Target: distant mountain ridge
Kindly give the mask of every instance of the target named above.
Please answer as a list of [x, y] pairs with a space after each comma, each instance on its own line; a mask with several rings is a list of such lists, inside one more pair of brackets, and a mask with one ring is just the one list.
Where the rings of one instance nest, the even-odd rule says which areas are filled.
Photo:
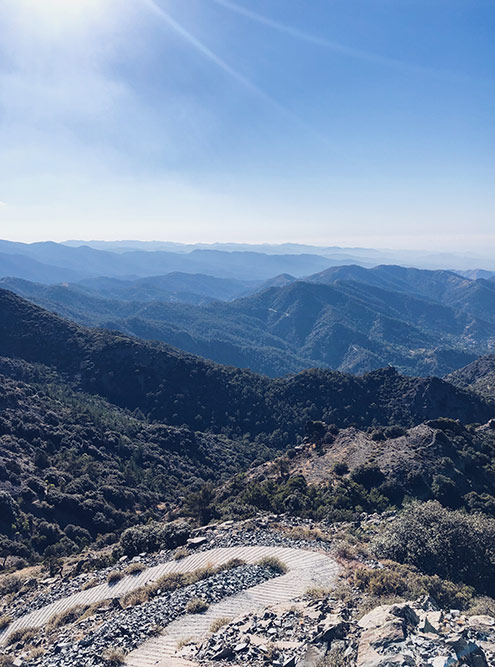
[[[393, 266], [380, 266], [370, 269], [352, 265], [330, 268], [301, 280], [285, 273], [265, 282], [227, 281], [199, 275], [179, 274], [124, 282], [113, 279], [97, 279], [64, 286], [45, 286], [4, 279], [0, 284], [63, 316], [87, 325], [106, 327], [151, 340], [156, 339], [218, 362], [248, 368], [274, 377], [316, 366], [331, 368], [354, 373], [365, 372], [391, 364], [412, 375], [444, 375], [495, 349], [495, 283], [482, 279], [473, 281], [448, 271], [430, 271]], [[229, 299], [228, 303], [214, 302], [216, 298]], [[248, 295], [236, 299], [244, 290]]]
[[[52, 242], [25, 244], [0, 240], [0, 255], [15, 255], [25, 257], [27, 268], [34, 261], [54, 267], [67, 270], [79, 274], [79, 278], [108, 277], [128, 279], [161, 275], [173, 272], [197, 273], [238, 280], [265, 280], [281, 273], [287, 273], [302, 276], [327, 268], [333, 264], [332, 260], [315, 254], [271, 255], [257, 252], [223, 251], [211, 249], [196, 249], [188, 253], [181, 253], [159, 250], [153, 251], [133, 250], [123, 253], [114, 252], [83, 246], [73, 247]], [[7, 275], [24, 278], [28, 269], [20, 266], [16, 273]], [[50, 282], [50, 274], [47, 269], [47, 278], [39, 282]]]

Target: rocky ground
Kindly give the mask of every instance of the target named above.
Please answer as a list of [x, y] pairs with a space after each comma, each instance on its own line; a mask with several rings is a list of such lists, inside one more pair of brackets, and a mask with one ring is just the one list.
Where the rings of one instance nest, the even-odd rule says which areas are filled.
[[[293, 546], [314, 549], [316, 542], [319, 550], [331, 550], [335, 543], [332, 537], [345, 524], [328, 524], [324, 532], [312, 521], [287, 517], [267, 516], [235, 523], [230, 521], [205, 527], [195, 532], [186, 547], [189, 552], [208, 550], [215, 547], [228, 547], [253, 544], [264, 546]], [[25, 576], [21, 575], [24, 583], [13, 599], [0, 600], [0, 616], [6, 612], [12, 620], [74, 593], [86, 586], [104, 583], [109, 573], [116, 570], [124, 573], [131, 563], [140, 563], [144, 567], [151, 567], [168, 561], [174, 558], [176, 550], [163, 550], [154, 554], [143, 553], [133, 558], [123, 556], [110, 566], [77, 574], [77, 570], [85, 563], [89, 564], [93, 560], [97, 560], [97, 554], [89, 552], [81, 557], [76, 564], [71, 562], [60, 572], [53, 576], [33, 576], [29, 571]]]
[[342, 667], [346, 665], [360, 667], [453, 667], [459, 665], [468, 665], [472, 667], [489, 667], [495, 665], [495, 619], [488, 616], [465, 617], [457, 610], [441, 611], [433, 600], [426, 598], [416, 601], [376, 607], [359, 619], [352, 606], [326, 596], [319, 600], [301, 600], [287, 608], [282, 607], [270, 609], [261, 614], [248, 616], [229, 623], [210, 637], [199, 647], [185, 647], [190, 657], [202, 665], [225, 665], [248, 664], [253, 666], [292, 667]]
[[[181, 654], [199, 666], [251, 664], [255, 667], [449, 667], [495, 667], [495, 617], [482, 615], [468, 616], [455, 609], [440, 609], [431, 597], [385, 604], [347, 583], [342, 589], [311, 591], [290, 605], [279, 605], [240, 619], [224, 619], [224, 624], [201, 643], [192, 643], [181, 648]], [[166, 592], [133, 607], [123, 608], [118, 600], [103, 603], [84, 617], [50, 632], [38, 630], [28, 642], [11, 645], [0, 650], [0, 664], [33, 667], [96, 667], [112, 665], [108, 651], [115, 650], [114, 659], [131, 651], [173, 620], [186, 613], [187, 603], [195, 597], [211, 604], [274, 576], [274, 572], [256, 565], [244, 565], [214, 574], [206, 579], [172, 592]], [[381, 564], [355, 546], [349, 555], [349, 539], [343, 549], [344, 538], [362, 539], [391, 516], [365, 516], [359, 524], [326, 524], [285, 517], [267, 516], [237, 523], [227, 522], [195, 532], [187, 546], [188, 551], [243, 545], [288, 546], [331, 552], [343, 564], [343, 581], [357, 567], [380, 568]], [[31, 581], [27, 578], [22, 589], [7, 610], [14, 617], [77, 591], [86, 584], [104, 582], [111, 570], [125, 571], [132, 561], [150, 567], [173, 558], [175, 552], [163, 551], [156, 554], [142, 554], [134, 558], [121, 558], [111, 566], [95, 572], [75, 574], [70, 569], [54, 577]]]
[[[277, 574], [268, 568], [252, 565], [241, 566], [215, 574], [207, 579], [172, 592], [163, 592], [145, 603], [123, 609], [117, 599], [108, 602], [93, 610], [90, 616], [82, 618], [70, 626], [54, 632], [49, 637], [41, 629], [31, 641], [29, 650], [23, 650], [22, 645], [13, 643], [10, 654], [17, 655], [20, 665], [46, 667], [89, 667], [109, 664], [104, 654], [111, 649], [120, 651], [124, 654], [135, 648], [144, 641], [179, 616], [186, 613], [187, 604], [192, 600], [199, 598], [208, 605], [265, 581]], [[31, 659], [30, 655], [39, 653], [41, 654]]]

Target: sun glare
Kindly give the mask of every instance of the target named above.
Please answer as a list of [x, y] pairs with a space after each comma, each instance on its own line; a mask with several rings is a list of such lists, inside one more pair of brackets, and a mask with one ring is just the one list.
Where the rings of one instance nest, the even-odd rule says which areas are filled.
[[107, 0], [20, 0], [20, 4], [28, 11], [33, 19], [52, 23], [52, 27], [62, 24], [83, 21], [93, 17], [102, 11], [107, 4]]

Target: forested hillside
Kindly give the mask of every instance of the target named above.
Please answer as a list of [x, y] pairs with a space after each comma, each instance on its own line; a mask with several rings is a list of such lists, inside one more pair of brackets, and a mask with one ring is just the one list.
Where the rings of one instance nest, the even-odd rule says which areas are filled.
[[345, 427], [411, 426], [440, 417], [483, 423], [495, 416], [494, 404], [470, 390], [464, 390], [437, 378], [420, 379], [403, 376], [391, 367], [358, 377], [319, 369], [276, 380], [234, 368], [217, 365], [160, 343], [151, 343], [112, 332], [78, 326], [40, 308], [3, 289], [0, 293], [0, 470], [3, 510], [4, 553], [17, 549], [20, 555], [69, 551], [137, 520], [143, 521], [186, 490], [192, 491], [206, 481], [216, 482], [299, 444], [314, 421]]
[[[283, 275], [265, 283], [257, 293], [258, 284], [182, 274], [171, 274], [132, 282], [101, 279], [76, 284], [47, 286], [6, 278], [3, 285], [40, 305], [82, 324], [109, 328], [150, 340], [159, 340], [220, 363], [246, 368], [275, 377], [313, 367], [329, 368], [354, 373], [362, 373], [391, 364], [409, 375], [443, 375], [454, 371], [493, 349], [495, 338], [495, 285], [485, 280], [470, 280], [448, 271], [425, 271], [393, 266], [381, 266], [370, 270], [355, 266], [333, 268], [302, 281]], [[237, 295], [255, 290], [253, 294], [232, 300]]]

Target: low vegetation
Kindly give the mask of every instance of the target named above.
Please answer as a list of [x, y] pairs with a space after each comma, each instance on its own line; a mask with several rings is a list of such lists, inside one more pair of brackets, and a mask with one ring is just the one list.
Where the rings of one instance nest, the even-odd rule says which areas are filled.
[[474, 599], [476, 591], [471, 587], [443, 579], [436, 575], [427, 575], [412, 566], [384, 560], [382, 569], [360, 568], [353, 573], [352, 584], [375, 599], [394, 598], [413, 600], [425, 595], [429, 595], [434, 599], [444, 608], [467, 609]]
[[209, 629], [209, 632], [213, 634], [217, 632], [223, 627], [229, 623], [230, 623], [232, 619], [228, 617], [220, 617], [212, 622]]
[[20, 628], [10, 633], [7, 639], [7, 644], [12, 645], [20, 643], [20, 644], [25, 645], [36, 637], [40, 631], [39, 628], [31, 627], [27, 627], [25, 628]]
[[257, 564], [261, 567], [267, 568], [278, 574], [285, 574], [288, 570], [287, 566], [279, 559], [276, 557], [268, 556], [259, 560]]
[[495, 519], [479, 514], [468, 514], [462, 511], [443, 508], [438, 502], [428, 502], [421, 504], [414, 504], [404, 510], [376, 541], [375, 550], [379, 556], [410, 565], [415, 566], [425, 574], [434, 575], [457, 584], [465, 584], [474, 588], [478, 593], [495, 596]]
[[120, 581], [124, 576], [123, 572], [119, 570], [112, 570], [107, 576], [107, 583], [110, 585], [114, 585]]
[[186, 612], [191, 614], [195, 614], [204, 613], [208, 609], [209, 605], [206, 601], [200, 598], [193, 598], [187, 603], [186, 608]]
[[120, 600], [122, 607], [129, 607], [144, 603], [156, 596], [156, 595], [174, 591], [180, 588], [199, 582], [224, 571], [242, 566], [244, 562], [238, 559], [233, 559], [218, 567], [206, 566], [198, 569], [189, 573], [170, 573], [162, 575], [160, 578], [124, 595]]
[[8, 614], [5, 614], [0, 616], [0, 631], [4, 629], [10, 624], [12, 619], [11, 618]]

